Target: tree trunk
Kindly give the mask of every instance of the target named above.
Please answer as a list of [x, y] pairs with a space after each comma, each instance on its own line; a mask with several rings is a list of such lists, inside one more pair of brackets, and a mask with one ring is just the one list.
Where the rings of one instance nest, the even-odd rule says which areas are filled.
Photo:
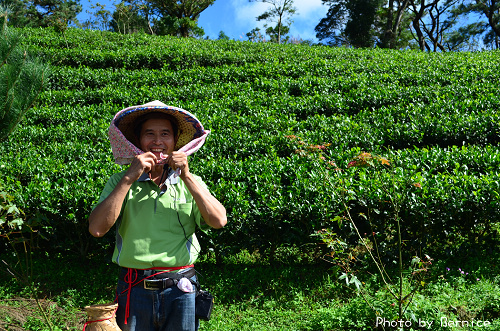
[[395, 17], [394, 16], [394, 0], [389, 0], [388, 7], [386, 27], [381, 42], [381, 47], [393, 49], [397, 48], [397, 38], [402, 18], [409, 3], [409, 0], [405, 0], [400, 7], [398, 7]]
[[491, 6], [483, 11], [486, 16], [487, 16], [489, 25], [495, 33], [496, 35], [500, 37], [500, 25], [495, 24], [495, 22], [493, 18], [494, 14], [495, 14], [496, 0], [491, 0]]
[[398, 9], [394, 26], [393, 33], [392, 32], [391, 47], [389, 48], [396, 48], [396, 38], [399, 34], [399, 30], [403, 16], [407, 7], [409, 3], [409, 0], [405, 0], [400, 8]]
[[393, 12], [394, 0], [389, 0], [388, 7], [387, 17], [386, 28], [384, 32], [384, 33], [381, 45], [382, 48], [392, 48], [392, 40], [394, 39], [393, 24]]
[[414, 20], [413, 18], [412, 24], [414, 28], [417, 35], [417, 40], [419, 44], [419, 47], [421, 51], [425, 51], [425, 49], [430, 49], [428, 45], [426, 43], [424, 39], [424, 36], [420, 27], [420, 21], [423, 16], [425, 12], [425, 0], [421, 0], [420, 3], [420, 7], [418, 11], [416, 10], [416, 6], [413, 2], [413, 7], [415, 15]]

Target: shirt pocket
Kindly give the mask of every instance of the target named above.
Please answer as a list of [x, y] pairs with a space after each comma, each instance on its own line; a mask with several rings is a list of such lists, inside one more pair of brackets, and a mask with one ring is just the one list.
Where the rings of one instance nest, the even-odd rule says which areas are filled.
[[171, 228], [172, 232], [185, 235], [188, 237], [194, 232], [195, 228], [195, 220], [193, 214], [193, 203], [178, 203], [173, 206], [177, 213], [177, 220], [171, 223]]

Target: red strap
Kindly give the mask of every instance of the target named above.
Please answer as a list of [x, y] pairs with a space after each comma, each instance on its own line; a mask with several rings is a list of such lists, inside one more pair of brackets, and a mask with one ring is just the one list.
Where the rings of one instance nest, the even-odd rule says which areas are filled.
[[109, 320], [115, 317], [115, 314], [118, 308], [118, 306], [114, 311], [112, 316], [111, 317], [99, 320], [89, 321], [86, 322], [83, 327], [83, 331], [85, 331], [86, 328], [88, 324], [90, 324], [96, 322], [104, 321]]
[[[126, 274], [124, 278], [124, 281], [129, 285], [128, 289], [126, 306], [125, 309], [125, 317], [124, 324], [127, 324], [128, 316], [129, 318], [129, 311], [130, 307], [129, 307], [131, 288], [136, 284], [132, 285], [137, 279], [137, 271], [134, 269], [128, 269]], [[135, 270], [135, 276], [133, 280], [132, 278], [133, 270], [134, 272]]]
[[[124, 324], [126, 324], [130, 313], [130, 308], [129, 306], [131, 289], [144, 279], [136, 282], [138, 277], [137, 273], [137, 269], [127, 268], [127, 273], [124, 278], [124, 281], [129, 285], [127, 290], [123, 292], [128, 291], [126, 304], [125, 311], [125, 317]], [[159, 274], [173, 271], [178, 270], [190, 268], [194, 267], [194, 264], [191, 265], [178, 267], [174, 267], [166, 269], [161, 267], [151, 268], [149, 269], [158, 270], [162, 270], [149, 276], [144, 278], [145, 279], [155, 276]], [[132, 280], [132, 275], [135, 271], [135, 276]], [[117, 301], [118, 297], [114, 300]], [[149, 270], [147, 269], [141, 269], [144, 270]]]
[[176, 267], [167, 268], [163, 267], [156, 267], [145, 269], [139, 269], [142, 270], [162, 270], [162, 272], [169, 272], [177, 270], [185, 269], [194, 267], [194, 264], [191, 264], [191, 265]]

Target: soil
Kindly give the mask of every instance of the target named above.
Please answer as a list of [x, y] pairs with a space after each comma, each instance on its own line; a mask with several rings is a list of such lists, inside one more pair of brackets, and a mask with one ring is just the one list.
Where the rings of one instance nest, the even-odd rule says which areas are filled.
[[[35, 300], [31, 299], [16, 298], [14, 299], [6, 299], [0, 300], [0, 331], [26, 331], [23, 327], [30, 318], [35, 318], [45, 323]], [[63, 326], [59, 325], [56, 326], [63, 330], [81, 330], [86, 320], [86, 314], [82, 311], [81, 313], [77, 313], [72, 319], [68, 317], [66, 325]], [[65, 316], [66, 314], [56, 303], [46, 300], [39, 300], [41, 306], [46, 312], [50, 311], [51, 317], [58, 316]], [[52, 317], [50, 322], [54, 323]], [[31, 327], [30, 330], [34, 330]]]

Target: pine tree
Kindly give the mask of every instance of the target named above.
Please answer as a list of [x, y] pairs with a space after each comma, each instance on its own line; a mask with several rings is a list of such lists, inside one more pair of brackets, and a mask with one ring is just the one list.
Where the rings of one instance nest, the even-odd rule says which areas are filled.
[[22, 37], [18, 31], [7, 27], [7, 10], [0, 8], [0, 30], [1, 28], [0, 48], [0, 141], [4, 140], [14, 129], [34, 102], [36, 98], [46, 85], [49, 67], [36, 58], [31, 58], [23, 48], [21, 43]]

